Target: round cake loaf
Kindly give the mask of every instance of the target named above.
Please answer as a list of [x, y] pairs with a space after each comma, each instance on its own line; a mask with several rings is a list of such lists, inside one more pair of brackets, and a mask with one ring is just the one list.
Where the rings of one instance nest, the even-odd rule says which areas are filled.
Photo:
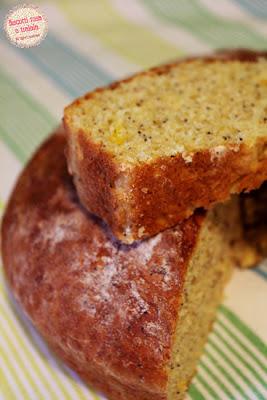
[[196, 364], [204, 345], [222, 295], [223, 288], [231, 272], [232, 262], [230, 241], [233, 227], [227, 216], [232, 203], [207, 213], [201, 212], [150, 239], [129, 245], [122, 244], [114, 239], [109, 230], [102, 222], [88, 213], [80, 204], [68, 172], [64, 154], [65, 135], [57, 133], [46, 141], [31, 160], [19, 179], [9, 202], [2, 224], [2, 253], [7, 280], [15, 296], [29, 317], [56, 353], [88, 383], [105, 394], [111, 400], [169, 400], [182, 398], [196, 369]]

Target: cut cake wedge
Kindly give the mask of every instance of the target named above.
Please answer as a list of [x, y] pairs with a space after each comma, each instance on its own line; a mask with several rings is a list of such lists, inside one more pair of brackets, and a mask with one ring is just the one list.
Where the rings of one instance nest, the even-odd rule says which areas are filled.
[[73, 103], [65, 109], [64, 122], [68, 137], [68, 147], [67, 154], [69, 170], [73, 175], [80, 200], [87, 209], [107, 222], [118, 239], [128, 243], [151, 236], [192, 215], [195, 209], [200, 207], [209, 208], [216, 203], [224, 201], [232, 194], [257, 188], [267, 177], [267, 53], [239, 50], [220, 53], [214, 56], [188, 59], [155, 68], [87, 94]]

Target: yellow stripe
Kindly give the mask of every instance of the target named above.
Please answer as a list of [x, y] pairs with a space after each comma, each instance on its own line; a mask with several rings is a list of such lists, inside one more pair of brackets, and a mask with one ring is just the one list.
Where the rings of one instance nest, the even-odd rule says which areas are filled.
[[[11, 319], [9, 317], [4, 308], [0, 305], [1, 312], [5, 319], [11, 327], [16, 338], [16, 340], [20, 347], [23, 352], [24, 352], [32, 367], [43, 382], [45, 386], [52, 396], [54, 396], [54, 392], [52, 388], [50, 386], [48, 381], [43, 377], [40, 369], [33, 356], [30, 351], [28, 351], [27, 347], [24, 342], [25, 338], [18, 333], [15, 325]], [[26, 327], [22, 327], [24, 328], [25, 336], [28, 336], [28, 333], [25, 328]], [[7, 340], [7, 344], [11, 347], [11, 342], [8, 338]], [[29, 342], [31, 339], [28, 337]]]
[[[15, 325], [8, 315], [5, 310], [1, 307], [2, 312], [5, 314], [5, 319], [13, 326], [14, 332], [16, 339], [20, 344], [21, 348], [27, 353], [27, 356], [33, 366], [37, 372], [41, 380], [43, 380], [46, 386], [55, 398], [55, 394], [52, 387], [51, 389], [47, 380], [43, 377], [41, 372], [33, 356], [27, 349], [27, 348], [23, 342], [23, 338], [25, 340], [21, 335], [17, 333]], [[53, 380], [64, 394], [64, 400], [72, 400], [71, 396], [68, 392], [61, 379], [58, 372], [52, 367], [50, 365], [47, 361], [42, 359], [41, 361], [45, 364], [44, 366], [49, 372], [52, 376]], [[51, 355], [59, 371], [60, 371], [66, 375], [67, 374], [69, 379], [68, 380], [73, 389], [76, 393], [79, 399], [84, 400], [88, 400], [86, 395], [83, 392], [78, 383], [73, 380], [70, 376], [68, 372], [62, 371], [62, 367], [57, 359], [52, 355]], [[19, 315], [15, 312], [15, 316], [19, 323], [23, 328], [24, 333], [30, 343], [32, 343], [32, 338], [30, 333], [26, 325], [22, 320]], [[14, 312], [15, 311], [5, 291], [1, 293], [4, 300], [11, 309], [12, 307]]]
[[23, 383], [22, 378], [18, 375], [11, 362], [9, 357], [6, 353], [5, 349], [1, 346], [0, 348], [1, 354], [1, 356], [4, 361], [5, 367], [8, 369], [10, 373], [14, 378], [21, 394], [23, 399], [28, 399], [29, 397], [29, 395]]
[[[23, 358], [18, 353], [15, 347], [2, 327], [1, 332], [1, 334], [10, 349], [14, 355], [16, 355], [15, 360], [16, 358], [16, 362], [23, 372], [24, 372], [25, 376], [30, 384], [30, 386], [34, 388], [35, 392], [41, 397], [42, 397], [42, 395], [38, 387], [30, 375], [25, 365], [24, 364]], [[5, 313], [3, 309], [2, 309], [0, 304], [1, 313], [2, 315], [5, 314]], [[11, 326], [10, 321], [5, 315], [5, 319]]]
[[[0, 371], [0, 398], [2, 398], [4, 400], [12, 400], [16, 398], [15, 392], [11, 390], [13, 389], [11, 387], [8, 383], [7, 375], [7, 371], [6, 368], [1, 368]], [[1, 357], [1, 353], [0, 355], [0, 365], [4, 366], [4, 363]]]
[[[38, 365], [35, 360], [35, 355], [29, 351], [25, 343], [26, 339], [32, 346], [32, 337], [26, 325], [16, 311], [9, 298], [3, 283], [4, 281], [4, 274], [3, 267], [0, 265], [0, 301], [2, 299], [10, 309], [14, 317], [23, 329], [24, 336], [17, 332], [17, 329], [14, 322], [9, 316], [5, 309], [0, 305], [1, 312], [7, 322], [11, 328], [18, 344], [24, 353], [47, 390], [51, 394], [51, 398], [57, 400], [57, 397], [52, 386], [50, 386], [49, 382], [43, 375]], [[74, 381], [67, 370], [62, 371], [61, 363], [55, 356], [50, 353], [59, 371], [67, 375], [69, 383], [77, 394], [77, 399], [88, 400], [88, 396], [83, 391], [78, 382]], [[44, 363], [44, 368], [46, 368], [54, 382], [64, 394], [64, 400], [72, 400], [71, 396], [67, 391], [60, 377], [53, 367], [42, 358], [40, 362]], [[94, 400], [100, 400], [100, 398], [92, 389], [86, 388]], [[8, 337], [5, 338], [7, 344], [14, 352], [14, 348]], [[5, 385], [8, 389], [4, 389], [9, 393], [10, 392], [9, 388]], [[3, 332], [3, 328], [0, 333]], [[32, 385], [32, 380], [30, 379], [31, 383]]]
[[90, 392], [94, 400], [101, 400], [101, 398], [91, 389], [90, 388]]
[[87, 1], [80, 1], [58, 0], [57, 2], [62, 8], [72, 22], [80, 29], [93, 35], [99, 40], [103, 42], [107, 47], [114, 50], [127, 60], [143, 67], [149, 67], [153, 65], [168, 61], [184, 53], [183, 51], [178, 49], [148, 29], [125, 19], [118, 14], [107, 0]]

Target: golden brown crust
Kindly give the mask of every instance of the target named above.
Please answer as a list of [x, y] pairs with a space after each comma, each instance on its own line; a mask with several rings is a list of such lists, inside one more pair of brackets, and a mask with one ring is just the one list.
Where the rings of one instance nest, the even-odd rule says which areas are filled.
[[[68, 162], [74, 174], [74, 180], [80, 199], [87, 209], [104, 219], [108, 223], [116, 237], [127, 243], [131, 243], [135, 240], [146, 238], [176, 224], [193, 213], [196, 208], [201, 207], [208, 208], [214, 204], [228, 199], [232, 193], [239, 193], [257, 188], [267, 177], [267, 137], [263, 139], [252, 149], [242, 145], [238, 148], [232, 148], [228, 146], [226, 152], [220, 156], [208, 151], [198, 152], [192, 156], [192, 162], [188, 163], [181, 155], [175, 157], [159, 159], [151, 163], [140, 165], [131, 170], [120, 171], [118, 166], [109, 153], [98, 148], [86, 138], [82, 131], [77, 135], [71, 135], [69, 128], [68, 116], [66, 112], [64, 120], [69, 139]], [[203, 58], [208, 62], [220, 59], [224, 61], [235, 60], [254, 62], [260, 57], [267, 57], [267, 52], [258, 52], [240, 49], [220, 52]], [[140, 74], [165, 74], [175, 63], [154, 68]], [[109, 88], [115, 89], [123, 82], [134, 79], [130, 77], [125, 80], [113, 83]], [[72, 138], [78, 144], [81, 157], [77, 158], [76, 149], [71, 143]], [[92, 97], [95, 92], [85, 95], [86, 99]], [[122, 186], [122, 190], [118, 191], [118, 180]], [[185, 61], [190, 62], [196, 58], [192, 57]], [[79, 106], [80, 98], [74, 103]], [[90, 193], [91, 186], [95, 190]], [[101, 88], [96, 91], [105, 90]]]
[[[261, 147], [264, 152], [267, 144], [267, 137], [265, 143], [260, 143], [254, 152], [242, 145], [238, 151], [234, 150], [226, 152], [223, 156], [213, 159], [209, 151], [195, 153], [191, 163], [186, 163], [182, 156], [169, 159], [158, 160], [143, 168], [138, 166], [132, 175], [131, 195], [132, 199], [132, 223], [137, 229], [133, 231], [133, 236], [138, 238], [138, 228], [144, 226], [145, 233], [142, 237], [155, 234], [165, 228], [173, 225], [192, 214], [197, 207], [209, 208], [216, 203], [227, 200], [232, 193], [239, 193], [243, 191], [249, 191], [260, 186], [263, 181], [267, 179], [267, 152], [262, 160], [259, 159], [258, 152]], [[148, 188], [145, 192], [140, 188]]]
[[117, 242], [103, 223], [90, 215], [80, 206], [71, 179], [68, 174], [64, 154], [65, 136], [58, 134], [53, 136], [41, 147], [20, 177], [12, 195], [3, 219], [2, 232], [2, 252], [6, 275], [13, 292], [39, 330], [58, 354], [90, 384], [104, 392], [112, 400], [166, 400], [167, 366], [170, 356], [170, 350], [179, 308], [179, 303], [189, 260], [192, 256], [205, 215], [200, 213], [149, 240], [127, 246]]
[[[101, 146], [97, 144], [87, 142], [82, 134], [78, 134], [78, 138], [75, 142], [75, 151], [71, 143], [67, 146], [66, 155], [69, 161], [68, 168], [73, 177], [75, 186], [78, 190], [81, 202], [86, 205], [91, 204], [89, 208], [92, 213], [99, 216], [110, 225], [118, 226], [125, 217], [118, 218], [115, 211], [119, 209], [118, 199], [114, 189], [115, 183], [118, 179], [120, 175], [116, 165], [113, 161], [111, 156], [102, 150]], [[70, 142], [72, 135], [67, 135]], [[88, 182], [92, 182], [89, 187]], [[72, 150], [73, 154], [69, 155]], [[82, 157], [78, 156], [82, 153]], [[65, 130], [68, 134], [68, 129]]]

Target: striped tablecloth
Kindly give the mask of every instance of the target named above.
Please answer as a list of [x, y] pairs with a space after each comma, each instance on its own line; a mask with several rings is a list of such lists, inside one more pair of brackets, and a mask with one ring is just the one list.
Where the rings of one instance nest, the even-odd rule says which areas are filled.
[[[267, 49], [267, 0], [111, 0], [57, 1], [48, 3], [38, 2], [42, 11], [46, 14], [49, 26], [47, 38], [38, 46], [30, 49], [18, 49], [7, 41], [2, 27], [0, 34], [0, 214], [3, 209], [17, 174], [38, 144], [60, 123], [63, 107], [74, 98], [91, 89], [144, 68], [188, 54], [204, 53], [216, 48], [229, 47], [250, 47], [258, 49]], [[224, 303], [220, 308], [217, 319], [198, 367], [198, 372], [190, 388], [188, 397], [195, 400], [212, 399], [267, 399], [267, 265], [263, 264], [253, 271], [236, 271], [227, 289]], [[82, 383], [77, 376], [55, 357], [23, 314], [5, 285], [2, 268], [0, 272], [0, 399], [36, 400], [40, 399], [53, 400], [100, 399], [100, 397]], [[7, 12], [16, 2], [2, 1], [0, 11], [1, 26]]]

